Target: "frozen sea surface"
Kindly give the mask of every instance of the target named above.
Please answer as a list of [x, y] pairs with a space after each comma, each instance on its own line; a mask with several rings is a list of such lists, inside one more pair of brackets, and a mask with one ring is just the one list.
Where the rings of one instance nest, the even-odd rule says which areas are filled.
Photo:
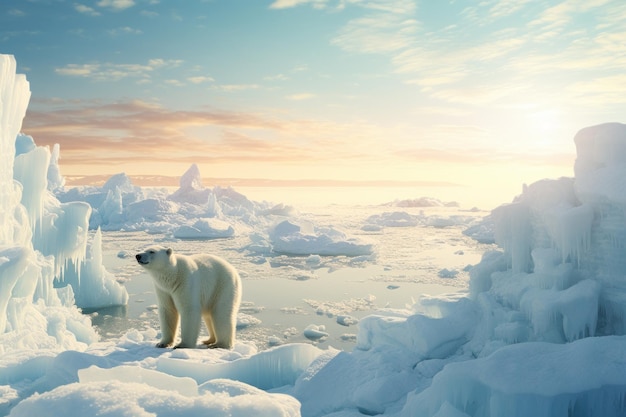
[[[406, 310], [408, 315], [415, 300], [424, 294], [433, 295], [467, 290], [469, 266], [476, 264], [489, 245], [479, 243], [462, 233], [473, 219], [480, 219], [486, 212], [468, 212], [454, 207], [402, 208], [402, 213], [434, 219], [464, 218], [460, 223], [414, 225], [406, 227], [379, 227], [369, 232], [363, 226], [396, 210], [384, 205], [353, 206], [345, 205], [302, 208], [301, 215], [317, 224], [339, 227], [348, 233], [369, 238], [376, 242], [375, 255], [361, 256], [294, 256], [275, 254], [261, 256], [245, 249], [250, 242], [248, 235], [222, 239], [200, 240], [178, 240], [165, 235], [140, 232], [103, 232], [103, 263], [126, 288], [130, 296], [128, 306], [88, 311], [103, 338], [118, 337], [130, 328], [159, 328], [155, 296], [151, 279], [135, 261], [134, 254], [150, 244], [157, 242], [182, 253], [210, 252], [223, 257], [236, 266], [242, 276], [244, 293], [239, 320], [238, 339], [253, 342], [261, 349], [282, 343], [303, 342], [349, 350], [353, 348], [356, 338], [358, 320], [375, 312]], [[305, 331], [310, 326], [321, 327], [328, 336], [316, 337]]]

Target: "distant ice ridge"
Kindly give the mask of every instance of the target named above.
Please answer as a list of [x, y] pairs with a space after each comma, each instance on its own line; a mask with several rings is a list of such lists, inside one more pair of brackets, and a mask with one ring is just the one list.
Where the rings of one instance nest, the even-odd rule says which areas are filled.
[[299, 218], [296, 211], [290, 206], [252, 201], [233, 189], [220, 187], [204, 188], [197, 164], [193, 164], [182, 176], [179, 189], [170, 194], [165, 190], [152, 190], [134, 186], [125, 174], [114, 175], [101, 187], [58, 188], [55, 193], [61, 201], [70, 202], [85, 201], [95, 209], [90, 219], [90, 229], [100, 228], [104, 230], [139, 231], [168, 234], [177, 239], [205, 239], [228, 238], [244, 232], [250, 234], [252, 242], [244, 249], [264, 255], [272, 254], [303, 255], [333, 255], [356, 256], [373, 254], [375, 243], [367, 238], [350, 236], [336, 227], [318, 226], [305, 219]]

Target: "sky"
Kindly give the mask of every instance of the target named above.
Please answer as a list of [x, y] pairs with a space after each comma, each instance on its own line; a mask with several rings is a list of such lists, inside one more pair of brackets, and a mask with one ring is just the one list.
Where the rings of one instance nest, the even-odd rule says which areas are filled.
[[262, 180], [330, 184], [432, 186], [433, 194], [442, 188], [477, 199], [506, 202], [521, 192], [522, 186], [544, 178], [572, 176], [576, 150], [573, 136], [583, 127], [608, 122], [623, 122], [626, 99], [626, 3], [622, 0], [187, 0], [2, 0], [0, 11], [0, 53], [15, 55], [18, 72], [26, 74], [33, 92], [22, 130], [40, 145], [60, 144], [62, 173], [70, 180], [94, 181], [122, 172], [132, 176], [180, 176], [195, 162], [204, 178]]

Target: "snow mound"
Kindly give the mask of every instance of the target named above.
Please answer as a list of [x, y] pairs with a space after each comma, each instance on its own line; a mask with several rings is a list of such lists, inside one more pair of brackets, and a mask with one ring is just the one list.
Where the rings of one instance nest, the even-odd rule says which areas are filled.
[[226, 222], [218, 219], [210, 218], [206, 218], [202, 219], [198, 219], [193, 225], [184, 225], [179, 227], [173, 231], [173, 237], [181, 239], [211, 239], [232, 237], [235, 233], [235, 230], [233, 226]]
[[385, 227], [410, 227], [417, 226], [419, 222], [418, 221], [417, 217], [405, 212], [388, 212], [377, 215], [372, 215], [366, 219], [366, 224], [371, 230], [371, 225]]

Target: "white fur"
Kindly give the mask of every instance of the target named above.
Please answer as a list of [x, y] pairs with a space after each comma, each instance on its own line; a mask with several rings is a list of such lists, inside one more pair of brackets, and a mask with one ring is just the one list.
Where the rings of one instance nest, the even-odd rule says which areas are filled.
[[202, 317], [207, 327], [210, 338], [203, 342], [212, 348], [232, 348], [234, 344], [237, 315], [241, 299], [241, 280], [235, 268], [222, 258], [208, 254], [186, 255], [176, 254], [170, 249], [159, 246], [153, 246], [136, 255], [136, 259], [152, 276], [158, 300], [162, 338], [157, 347], [171, 346], [174, 342], [178, 326], [179, 315], [181, 319], [181, 341], [174, 348], [185, 348], [196, 347]]

